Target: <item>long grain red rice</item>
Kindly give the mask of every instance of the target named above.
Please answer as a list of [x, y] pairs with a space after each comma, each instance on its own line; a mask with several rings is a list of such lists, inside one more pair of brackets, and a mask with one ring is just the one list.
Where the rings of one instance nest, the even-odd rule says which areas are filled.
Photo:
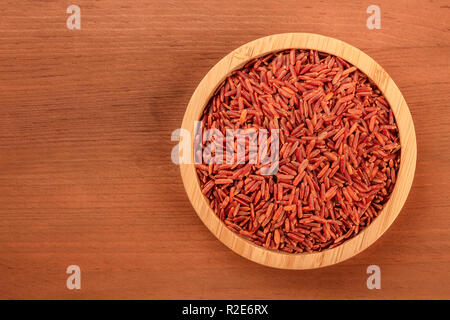
[[248, 163], [240, 164], [197, 164], [196, 168], [203, 194], [209, 199], [211, 208], [230, 230], [263, 247], [293, 253], [320, 251], [338, 246], [364, 229], [377, 217], [394, 188], [400, 161], [400, 143], [397, 126], [390, 106], [378, 88], [362, 72], [339, 57], [315, 51], [293, 49], [267, 55], [252, 61], [240, 70], [234, 72], [221, 84], [204, 111], [201, 119], [204, 129], [217, 128], [225, 135], [225, 129], [249, 128], [266, 129], [276, 128], [280, 130], [280, 155], [279, 172], [273, 176], [260, 175], [261, 165]]

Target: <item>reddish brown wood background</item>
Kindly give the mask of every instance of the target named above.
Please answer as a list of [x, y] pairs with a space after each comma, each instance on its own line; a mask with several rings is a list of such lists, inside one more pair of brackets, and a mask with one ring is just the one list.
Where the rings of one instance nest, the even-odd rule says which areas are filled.
[[[0, 5], [0, 298], [81, 298], [218, 299], [285, 299], [450, 298], [450, 184], [450, 124], [449, 103], [450, 7], [448, 1], [377, 1], [381, 8], [381, 30], [368, 30], [366, 8], [373, 2], [357, 1], [220, 1], [86, 1], [21, 1], [3, 0]], [[379, 241], [358, 256], [335, 266], [309, 271], [283, 271], [260, 266], [235, 254], [215, 239], [196, 216], [183, 189], [178, 167], [171, 163], [171, 131], [179, 127], [189, 98], [205, 73], [224, 55], [246, 42], [266, 35], [283, 32], [314, 32], [338, 38], [362, 49], [382, 65], [397, 83], [406, 98], [414, 119], [418, 142], [418, 160], [415, 181], [406, 205], [395, 223]], [[82, 268], [82, 289], [70, 291], [66, 287], [66, 267], [73, 263]], [[372, 264], [380, 265], [382, 274], [382, 290], [368, 290], [366, 286], [366, 267]], [[66, 7], [73, 3], [81, 6], [82, 30], [66, 29]]]

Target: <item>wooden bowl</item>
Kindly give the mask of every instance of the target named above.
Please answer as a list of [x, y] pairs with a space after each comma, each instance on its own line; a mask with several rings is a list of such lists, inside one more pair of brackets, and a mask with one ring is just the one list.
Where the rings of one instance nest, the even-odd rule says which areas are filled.
[[351, 257], [367, 248], [384, 233], [397, 217], [406, 199], [412, 184], [415, 170], [417, 147], [413, 121], [410, 112], [403, 96], [395, 83], [379, 64], [362, 51], [342, 41], [321, 35], [304, 33], [287, 33], [268, 36], [250, 42], [234, 50], [217, 63], [206, 75], [199, 84], [191, 98], [184, 116], [182, 127], [190, 132], [193, 141], [194, 121], [199, 120], [202, 112], [217, 88], [232, 71], [242, 68], [248, 61], [275, 51], [279, 51], [292, 48], [317, 50], [340, 57], [355, 66], [373, 80], [386, 98], [393, 110], [399, 130], [401, 147], [401, 160], [396, 184], [390, 198], [376, 219], [365, 229], [356, 236], [346, 241], [337, 247], [320, 252], [295, 254], [279, 252], [258, 246], [229, 230], [210, 208], [208, 200], [202, 193], [194, 164], [181, 164], [180, 169], [185, 189], [191, 202], [199, 217], [212, 233], [223, 243], [238, 254], [255, 262], [272, 267], [286, 269], [308, 269], [322, 267], [338, 263]]

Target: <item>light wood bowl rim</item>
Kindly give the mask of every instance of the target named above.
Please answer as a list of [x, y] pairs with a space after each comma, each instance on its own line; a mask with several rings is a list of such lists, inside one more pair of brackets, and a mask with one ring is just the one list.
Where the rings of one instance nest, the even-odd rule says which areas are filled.
[[258, 246], [229, 230], [222, 221], [218, 218], [210, 207], [207, 198], [202, 195], [194, 164], [179, 164], [184, 187], [191, 203], [197, 214], [210, 231], [223, 243], [235, 252], [252, 261], [266, 266], [283, 269], [309, 269], [323, 267], [341, 262], [363, 251], [379, 238], [389, 227], [399, 214], [405, 202], [413, 181], [416, 163], [417, 152], [416, 139], [412, 117], [405, 100], [398, 87], [382, 67], [369, 56], [357, 48], [342, 41], [322, 35], [307, 33], [286, 33], [272, 35], [257, 39], [245, 44], [231, 52], [218, 62], [204, 77], [191, 97], [184, 116], [182, 127], [191, 133], [191, 142], [193, 135], [193, 121], [198, 120], [205, 106], [219, 85], [231, 72], [242, 67], [247, 61], [272, 52], [292, 48], [316, 50], [334, 55], [342, 58], [355, 66], [373, 80], [391, 105], [399, 128], [401, 147], [401, 160], [396, 184], [390, 198], [376, 219], [365, 229], [356, 236], [336, 247], [319, 252], [311, 253], [293, 254], [274, 251]]

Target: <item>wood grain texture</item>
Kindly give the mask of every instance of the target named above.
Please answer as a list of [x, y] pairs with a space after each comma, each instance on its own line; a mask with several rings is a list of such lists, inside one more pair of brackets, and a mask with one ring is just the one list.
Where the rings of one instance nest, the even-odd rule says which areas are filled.
[[[363, 251], [380, 237], [395, 220], [404, 204], [411, 188], [415, 172], [417, 153], [416, 139], [413, 122], [409, 109], [401, 92], [391, 78], [380, 65], [362, 51], [340, 40], [312, 33], [283, 33], [260, 38], [250, 42], [232, 51], [209, 70], [196, 89], [190, 100], [183, 118], [182, 128], [190, 133], [191, 141], [190, 163], [180, 163], [180, 170], [184, 186], [191, 203], [201, 220], [218, 239], [235, 252], [248, 259], [263, 265], [283, 269], [293, 269], [298, 270], [320, 268], [341, 262]], [[217, 89], [233, 71], [240, 69], [250, 61], [267, 54], [292, 48], [314, 50], [338, 56], [349, 62], [367, 75], [380, 89], [392, 108], [398, 127], [401, 143], [401, 162], [395, 187], [388, 202], [384, 206], [377, 219], [355, 237], [346, 241], [340, 246], [320, 252], [297, 254], [290, 254], [267, 249], [256, 245], [228, 229], [209, 206], [209, 200], [202, 193], [194, 162], [194, 148], [192, 143], [195, 139], [195, 121], [199, 121], [206, 106]]]
[[[0, 298], [147, 298], [152, 299], [197, 298], [287, 299], [450, 298], [450, 184], [450, 130], [449, 99], [450, 11], [447, 1], [377, 1], [381, 8], [381, 30], [367, 30], [366, 25], [368, 3], [357, 1], [275, 2], [271, 1], [189, 1], [21, 1], [3, 0], [0, 5], [0, 270]], [[170, 162], [172, 130], [180, 126], [187, 103], [201, 79], [214, 64], [235, 48], [258, 37], [285, 32], [311, 32], [338, 38], [366, 52], [388, 72], [403, 93], [413, 116], [417, 138], [418, 156], [415, 180], [406, 204], [393, 225], [374, 245], [355, 257], [334, 266], [308, 271], [277, 270], [258, 265], [235, 254], [215, 238], [197, 217], [184, 191], [178, 168]], [[82, 290], [67, 290], [65, 268], [75, 263], [82, 268]], [[67, 6], [73, 3], [81, 6], [82, 30], [67, 30], [65, 23]], [[368, 290], [366, 286], [366, 267], [372, 264], [380, 265], [382, 274], [382, 290]]]

